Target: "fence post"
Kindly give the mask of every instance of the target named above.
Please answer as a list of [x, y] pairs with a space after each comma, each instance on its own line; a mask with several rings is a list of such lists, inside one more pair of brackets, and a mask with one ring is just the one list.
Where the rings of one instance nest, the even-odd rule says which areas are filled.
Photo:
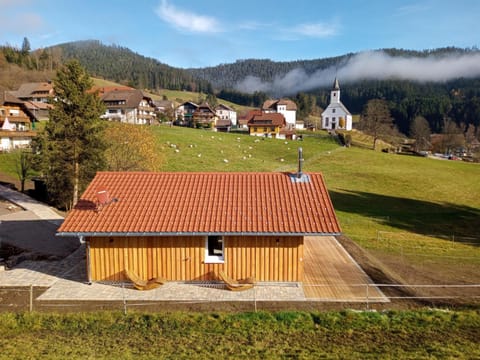
[[124, 311], [124, 315], [127, 315], [127, 303], [125, 293], [124, 283], [122, 281], [122, 293], [123, 301]]
[[369, 285], [370, 284], [366, 283], [366, 309], [368, 312], [369, 308]]
[[29, 312], [31, 313], [33, 310], [33, 284], [30, 284], [29, 299]]

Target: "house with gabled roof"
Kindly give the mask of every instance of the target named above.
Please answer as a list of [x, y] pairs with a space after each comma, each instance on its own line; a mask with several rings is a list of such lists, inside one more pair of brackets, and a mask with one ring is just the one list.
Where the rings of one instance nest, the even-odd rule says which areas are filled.
[[237, 127], [237, 113], [234, 109], [227, 105], [221, 103], [216, 106], [215, 109], [216, 114], [219, 120], [228, 121], [230, 121], [231, 126]]
[[335, 130], [339, 129], [344, 130], [352, 130], [352, 115], [345, 106], [340, 100], [340, 88], [339, 83], [337, 78], [335, 78], [332, 90], [331, 89], [330, 103], [321, 115], [322, 121], [322, 129], [329, 130]]
[[257, 114], [254, 113], [253, 115], [249, 120], [247, 124], [249, 130], [249, 134], [253, 136], [260, 136], [265, 137], [280, 138], [280, 134], [282, 129], [286, 128], [286, 123], [285, 119], [283, 115], [279, 113], [265, 113], [261, 112]]
[[15, 91], [11, 91], [12, 95], [24, 101], [28, 101], [46, 103], [48, 102], [48, 99], [54, 96], [54, 91], [52, 81], [42, 82], [24, 83]]
[[180, 125], [183, 125], [192, 124], [193, 120], [193, 114], [197, 109], [199, 105], [191, 101], [186, 101], [178, 106], [175, 110], [175, 122]]
[[141, 90], [135, 89], [117, 89], [105, 92], [101, 95], [101, 99], [105, 105], [107, 111], [100, 117], [107, 120], [133, 124], [146, 124], [150, 125], [156, 123], [156, 118], [155, 107], [152, 98], [144, 94]]
[[0, 92], [0, 151], [9, 151], [18, 148], [22, 148], [29, 147], [33, 137], [37, 135], [32, 129], [35, 119], [34, 115], [30, 111], [24, 102], [7, 92]]
[[296, 127], [296, 112], [297, 108], [296, 103], [289, 99], [277, 99], [273, 100], [271, 99], [265, 101], [262, 106], [262, 111], [266, 113], [278, 113], [283, 115], [285, 119], [287, 127], [294, 128]]
[[257, 281], [274, 282], [301, 282], [304, 278], [304, 237], [314, 235], [319, 242], [323, 237], [340, 234], [340, 228], [321, 173], [303, 173], [300, 167], [298, 173], [209, 173], [99, 172], [90, 184], [75, 207], [68, 215], [58, 230], [59, 236], [76, 236], [86, 243], [88, 281], [114, 282], [125, 280], [124, 270], [129, 269], [144, 279], [163, 277], [172, 281], [215, 281], [220, 270], [234, 278], [254, 277]]
[[203, 102], [203, 103], [199, 105], [195, 110], [192, 115], [192, 126], [199, 128], [210, 128], [214, 130], [216, 129], [215, 126], [218, 119], [216, 112], [210, 106], [207, 102]]

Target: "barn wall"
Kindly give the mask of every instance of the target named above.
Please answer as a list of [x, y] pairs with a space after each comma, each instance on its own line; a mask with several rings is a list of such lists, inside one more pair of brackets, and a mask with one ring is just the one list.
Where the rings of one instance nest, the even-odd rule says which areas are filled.
[[188, 281], [215, 280], [217, 271], [223, 270], [233, 278], [255, 277], [259, 281], [303, 281], [303, 237], [247, 237], [235, 236], [225, 237], [225, 262], [220, 264], [208, 264], [204, 263], [205, 255], [205, 237], [97, 237], [89, 239], [90, 247], [90, 267], [91, 281], [119, 281], [124, 280], [123, 271], [126, 267], [145, 279], [161, 276], [173, 281]]

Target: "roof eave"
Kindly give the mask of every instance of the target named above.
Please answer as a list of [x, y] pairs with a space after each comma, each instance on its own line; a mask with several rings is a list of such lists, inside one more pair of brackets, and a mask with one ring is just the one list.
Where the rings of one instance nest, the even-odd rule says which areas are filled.
[[55, 236], [70, 237], [128, 237], [132, 236], [141, 237], [166, 236], [216, 236], [220, 235], [227, 236], [336, 236], [341, 235], [341, 231], [337, 232], [58, 232]]

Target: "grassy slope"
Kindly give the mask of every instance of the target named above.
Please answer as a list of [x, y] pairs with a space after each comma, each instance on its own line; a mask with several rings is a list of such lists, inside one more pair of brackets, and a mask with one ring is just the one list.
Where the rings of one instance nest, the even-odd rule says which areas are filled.
[[[409, 283], [457, 283], [461, 281], [478, 283], [478, 267], [480, 263], [480, 239], [478, 235], [478, 220], [480, 216], [480, 165], [473, 164], [383, 153], [359, 148], [348, 148], [340, 147], [321, 131], [315, 135], [306, 135], [303, 142], [267, 139], [263, 140], [245, 135], [212, 133], [208, 131], [171, 127], [157, 127], [153, 129], [157, 135], [166, 159], [162, 171], [297, 171], [297, 147], [303, 146], [305, 160], [304, 171], [323, 173], [344, 233], [365, 248], [370, 250]], [[467, 241], [477, 243], [475, 245], [451, 243], [452, 235], [457, 240], [468, 237]], [[430, 265], [425, 269], [426, 258]]]
[[126, 316], [119, 313], [73, 314], [68, 315], [28, 314], [0, 314], [0, 342], [2, 358], [46, 358], [53, 359], [100, 358], [143, 359], [168, 358], [205, 359], [244, 358], [249, 359], [306, 358], [393, 359], [430, 358], [448, 358], [463, 359], [480, 357], [478, 342], [480, 323], [480, 314], [474, 311], [454, 312], [430, 311], [374, 313], [358, 313], [347, 311], [336, 313], [297, 312], [224, 314], [175, 313], [171, 314], [130, 314]]
[[[305, 159], [304, 170], [323, 173], [344, 232], [365, 247], [384, 247], [376, 242], [377, 232], [402, 232], [419, 241], [442, 248], [446, 242], [436, 236], [417, 236], [421, 234], [456, 236], [478, 236], [478, 221], [480, 214], [480, 165], [382, 153], [364, 149], [340, 147], [324, 133], [307, 133], [302, 142], [264, 139], [237, 134], [228, 134], [178, 127], [159, 126], [151, 128], [157, 137], [165, 160], [161, 171], [297, 171], [297, 148], [303, 146]], [[0, 154], [0, 171], [15, 177], [15, 168], [8, 154]], [[480, 247], [463, 247], [458, 255], [467, 254], [480, 254]]]
[[[168, 171], [297, 171], [297, 147], [303, 147], [305, 160], [304, 171], [323, 172], [335, 206], [347, 234], [361, 239], [364, 234], [355, 221], [373, 222], [384, 231], [393, 229], [428, 234], [444, 234], [471, 235], [477, 232], [475, 220], [480, 210], [480, 181], [480, 165], [390, 154], [355, 148], [340, 147], [326, 135], [306, 135], [303, 142], [267, 139], [263, 140], [243, 135], [214, 133], [206, 131], [172, 127], [155, 127], [155, 131], [167, 159], [161, 170]], [[170, 145], [175, 143], [177, 151]]]

